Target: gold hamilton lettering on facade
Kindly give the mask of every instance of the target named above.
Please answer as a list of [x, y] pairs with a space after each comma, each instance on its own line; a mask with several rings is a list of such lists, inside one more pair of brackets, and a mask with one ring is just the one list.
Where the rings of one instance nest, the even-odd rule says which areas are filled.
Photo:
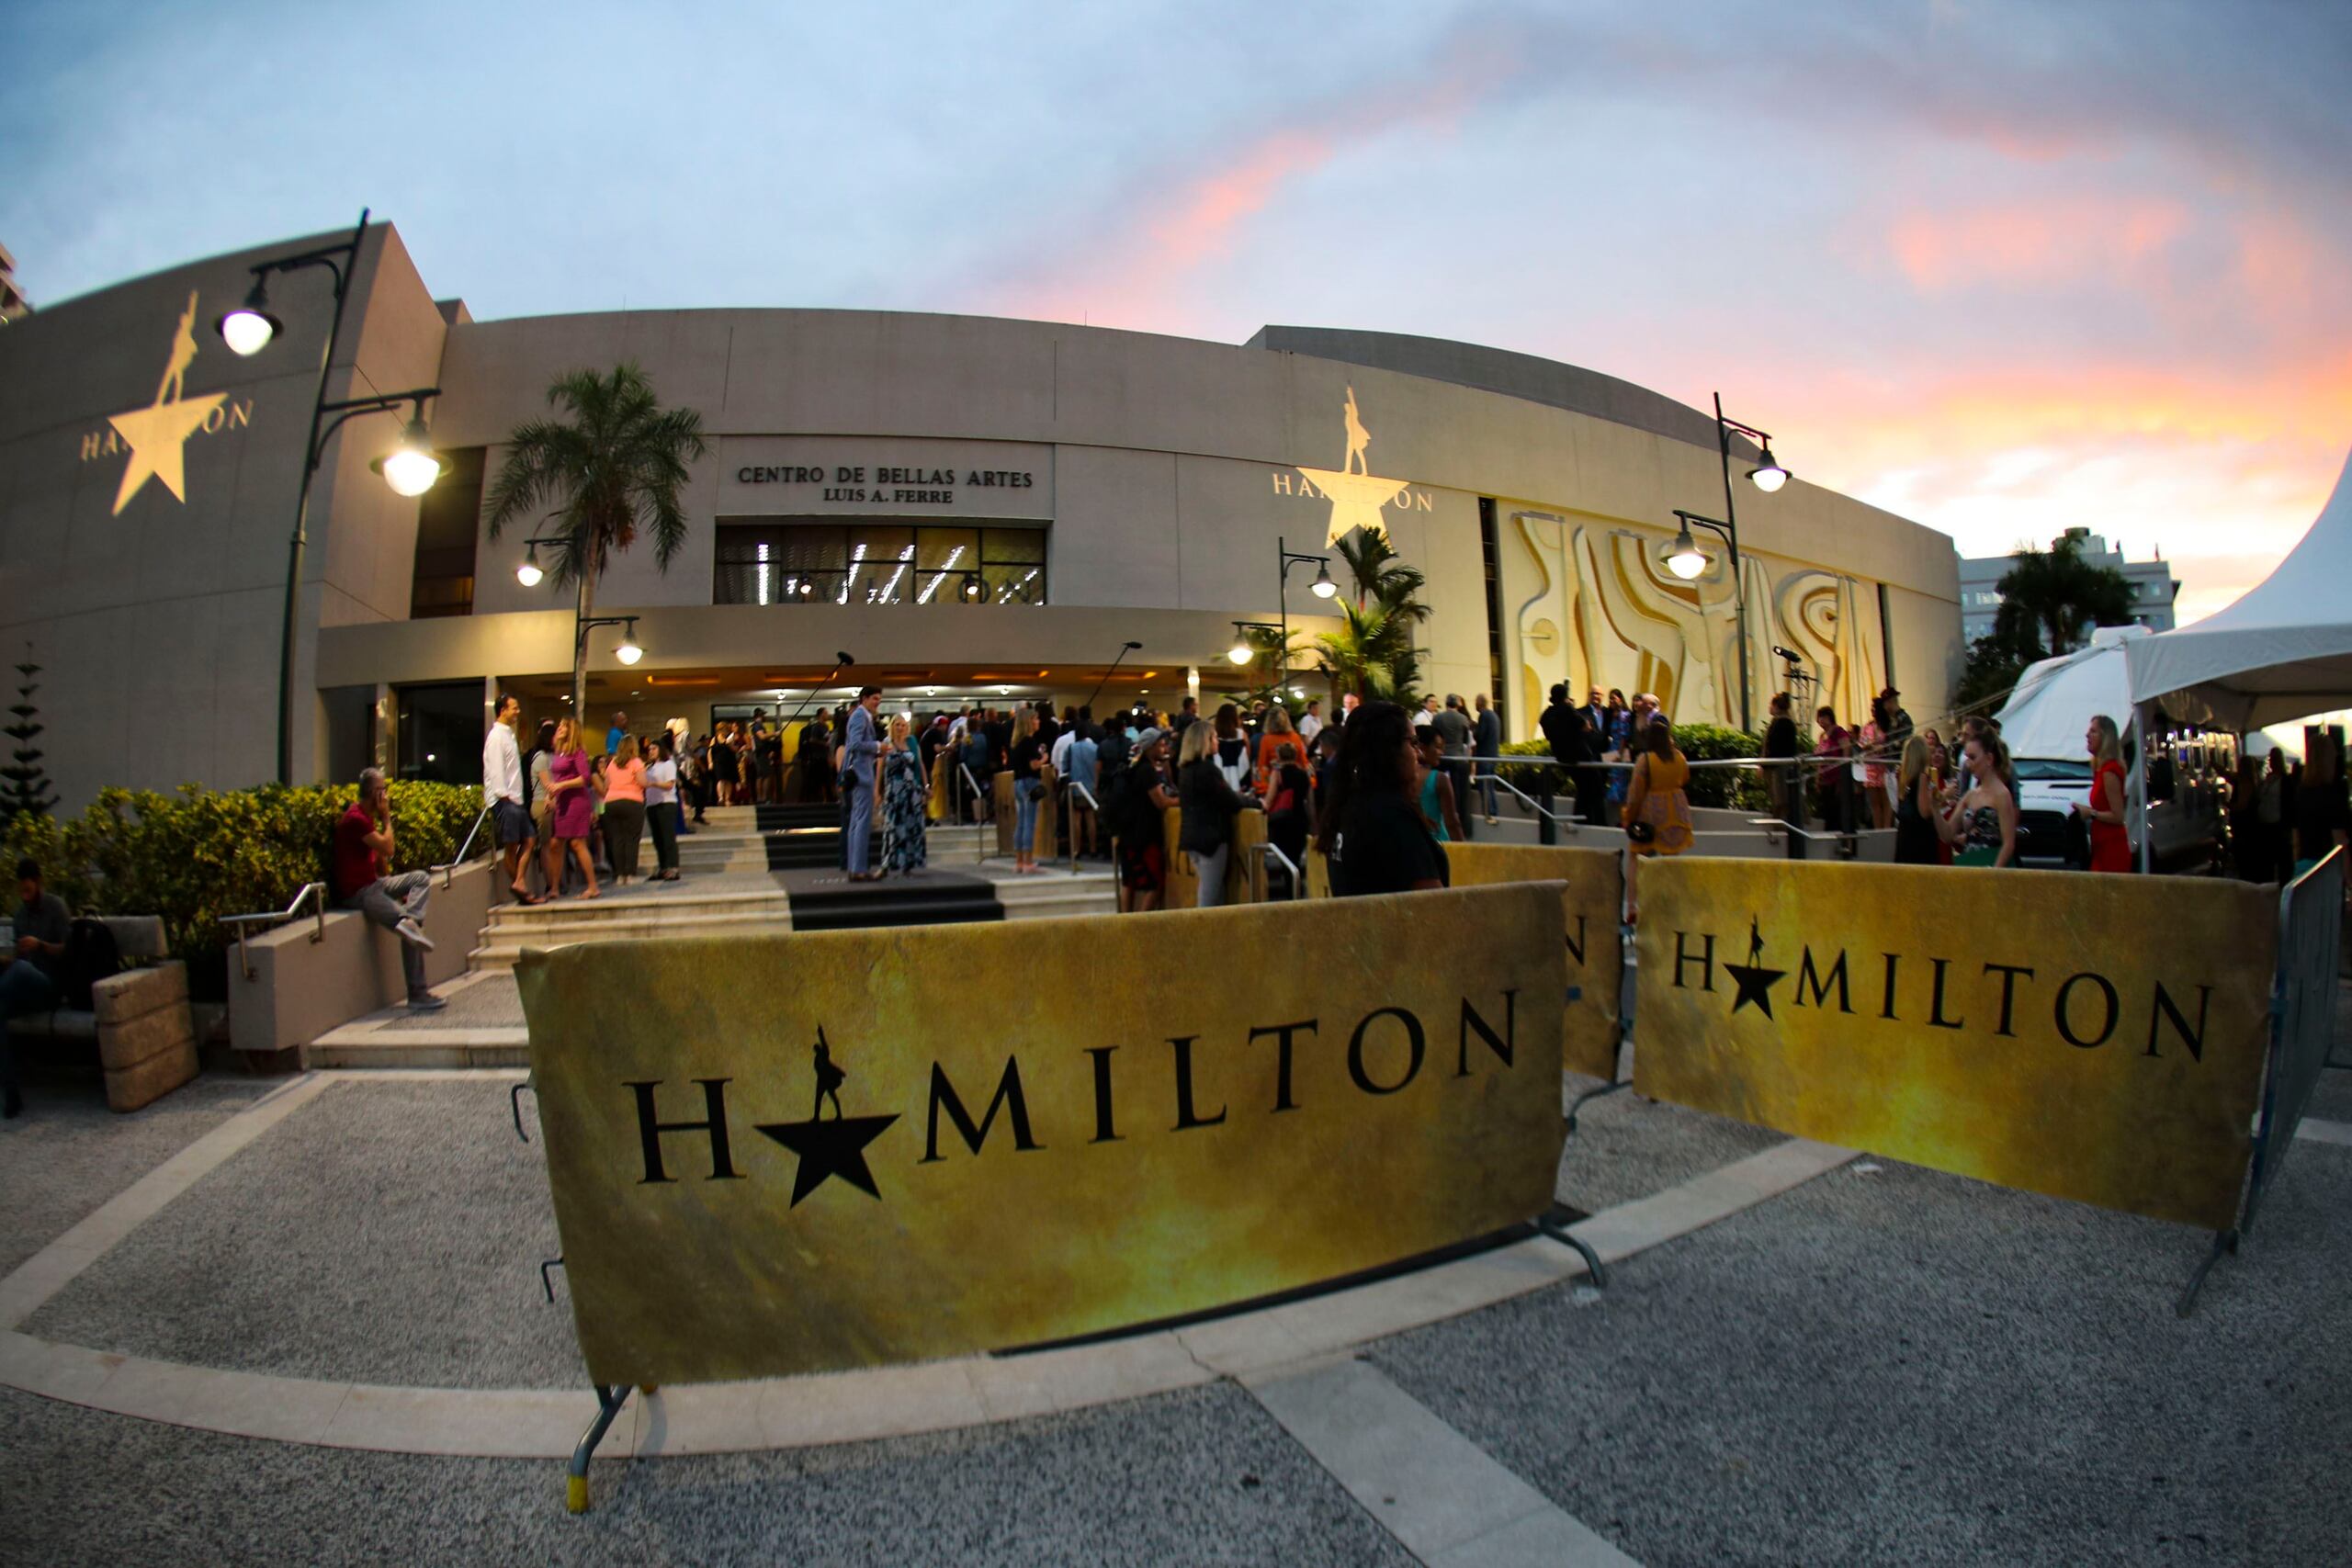
[[194, 330], [199, 297], [193, 289], [179, 319], [153, 403], [144, 408], [109, 417], [108, 429], [85, 433], [81, 438], [80, 457], [85, 463], [129, 454], [111, 513], [119, 516], [152, 477], [179, 500], [185, 502], [185, 443], [193, 435], [244, 427], [251, 423], [252, 400], [232, 402], [224, 392], [190, 398], [185, 395], [185, 376], [198, 352]]
[[1275, 471], [1272, 477], [1275, 494], [1326, 499], [1332, 504], [1326, 542], [1334, 542], [1358, 527], [1375, 534], [1385, 533], [1380, 512], [1393, 503], [1402, 510], [1434, 511], [1430, 496], [1412, 489], [1408, 481], [1381, 478], [1371, 474], [1367, 452], [1373, 437], [1363, 421], [1351, 385], [1347, 389], [1343, 408], [1346, 451], [1342, 470], [1329, 470], [1300, 465], [1290, 472]]

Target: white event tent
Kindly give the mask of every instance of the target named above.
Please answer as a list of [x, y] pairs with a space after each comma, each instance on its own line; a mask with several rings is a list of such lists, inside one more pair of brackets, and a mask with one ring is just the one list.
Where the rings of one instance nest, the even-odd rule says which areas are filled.
[[2352, 457], [2348, 457], [2332, 495], [2303, 538], [2269, 576], [2226, 608], [2191, 626], [2130, 641], [2123, 646], [2133, 705], [2158, 707], [2174, 720], [2242, 731], [2352, 705]]

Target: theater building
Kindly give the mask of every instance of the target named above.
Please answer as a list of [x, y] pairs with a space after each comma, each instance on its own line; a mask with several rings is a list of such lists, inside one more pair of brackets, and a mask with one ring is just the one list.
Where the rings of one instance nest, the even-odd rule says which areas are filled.
[[[1302, 568], [1281, 589], [1277, 548], [1317, 554], [1351, 527], [1377, 525], [1426, 577], [1425, 686], [1496, 702], [1513, 739], [1530, 735], [1550, 682], [1657, 691], [1678, 720], [1738, 721], [1743, 621], [1756, 719], [1792, 668], [1844, 716], [1892, 681], [1917, 716], [1940, 711], [1962, 655], [1955, 553], [1945, 536], [1804, 480], [1803, 433], [1775, 433], [1798, 476], [1771, 495], [1738, 480], [1739, 574], [1712, 536], [1705, 572], [1685, 582], [1663, 563], [1678, 508], [1719, 516], [1724, 500], [1713, 416], [1612, 378], [1511, 352], [1382, 333], [1269, 326], [1240, 346], [1040, 321], [762, 307], [474, 321], [460, 299], [436, 299], [393, 228], [367, 230], [327, 386], [330, 400], [422, 389], [442, 478], [419, 499], [402, 499], [371, 468], [400, 438], [404, 414], [356, 417], [325, 442], [312, 489], [295, 619], [290, 743], [298, 777], [346, 777], [368, 761], [469, 783], [492, 694], [518, 690], [534, 717], [564, 711], [577, 609], [569, 591], [517, 581], [531, 525], [488, 537], [481, 498], [515, 426], [548, 412], [548, 386], [561, 372], [637, 362], [666, 404], [698, 410], [711, 446], [687, 487], [688, 539], [664, 571], [646, 541], [616, 557], [596, 590], [594, 615], [636, 616], [640, 662], [620, 666], [610, 626], [590, 631], [592, 717], [625, 707], [639, 726], [793, 707], [842, 650], [916, 708], [975, 697], [1082, 700], [1109, 674], [1103, 700], [1170, 707], [1189, 691], [1210, 702], [1241, 683], [1224, 657], [1240, 623], [1288, 620], [1299, 647], [1336, 624]], [[279, 337], [250, 358], [230, 353], [212, 322], [247, 294], [253, 264], [347, 238], [330, 234], [209, 259], [48, 307], [0, 333], [0, 662], [37, 662], [46, 767], [70, 809], [105, 786], [243, 785], [275, 777], [288, 547], [333, 301], [323, 268], [271, 279]], [[1292, 682], [1309, 695], [1329, 691], [1303, 654]]]

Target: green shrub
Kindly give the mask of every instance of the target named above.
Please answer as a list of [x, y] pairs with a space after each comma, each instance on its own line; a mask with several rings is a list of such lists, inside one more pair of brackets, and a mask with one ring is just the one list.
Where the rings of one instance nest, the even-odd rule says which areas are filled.
[[[79, 913], [162, 915], [174, 953], [188, 958], [192, 977], [217, 970], [220, 952], [232, 940], [220, 917], [284, 908], [304, 883], [326, 878], [334, 822], [356, 796], [354, 784], [217, 791], [186, 784], [174, 795], [107, 789], [77, 818], [19, 817], [0, 840], [9, 863], [28, 854], [42, 863], [46, 885]], [[390, 784], [396, 872], [421, 869], [452, 860], [481, 808], [478, 787], [398, 781]], [[479, 855], [495, 847], [486, 825], [472, 852]]]
[[1531, 796], [1540, 798], [1547, 792], [1556, 796], [1573, 793], [1573, 786], [1566, 770], [1555, 761], [1549, 741], [1539, 739], [1504, 744], [1501, 750], [1504, 756], [1524, 756], [1540, 760], [1531, 763], [1503, 763], [1497, 767], [1497, 774]]
[[[1769, 794], [1758, 770], [1694, 769], [1688, 793], [1693, 807], [1747, 809], [1762, 813], [1770, 809]], [[1738, 728], [1701, 723], [1675, 724], [1672, 731], [1677, 747], [1690, 761], [1760, 756], [1761, 747], [1759, 737]]]

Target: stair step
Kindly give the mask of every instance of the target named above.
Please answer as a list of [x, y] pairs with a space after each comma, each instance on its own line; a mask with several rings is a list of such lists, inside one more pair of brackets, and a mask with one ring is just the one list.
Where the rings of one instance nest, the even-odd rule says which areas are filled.
[[1004, 911], [992, 901], [956, 900], [952, 901], [889, 903], [863, 908], [853, 905], [796, 912], [796, 931], [831, 931], [989, 922], [1005, 919]]

